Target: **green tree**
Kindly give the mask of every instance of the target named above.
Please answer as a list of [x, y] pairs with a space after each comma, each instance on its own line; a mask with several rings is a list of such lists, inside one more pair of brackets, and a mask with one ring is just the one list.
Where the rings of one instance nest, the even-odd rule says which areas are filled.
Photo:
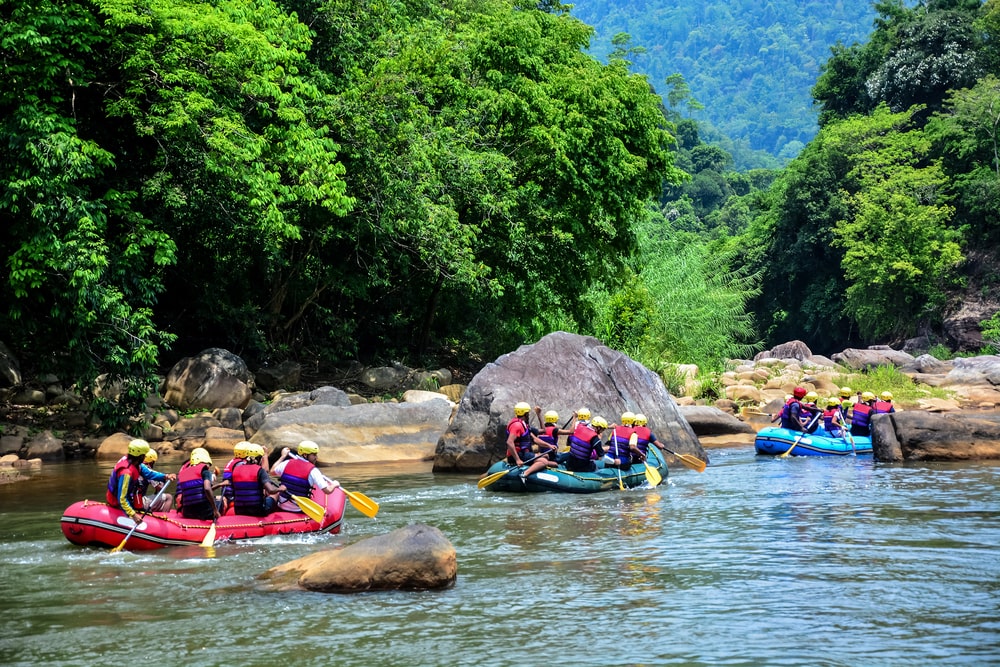
[[912, 127], [912, 117], [919, 109], [895, 115], [882, 105], [869, 117], [856, 117], [828, 127], [824, 135], [831, 149], [845, 154], [851, 162], [846, 200], [851, 213], [837, 225], [837, 243], [846, 249], [842, 267], [850, 284], [846, 293], [845, 310], [853, 317], [864, 334], [874, 337], [890, 335], [901, 336], [912, 333], [917, 323], [933, 315], [943, 303], [946, 288], [954, 278], [955, 268], [962, 259], [958, 233], [947, 226], [954, 209], [940, 202], [946, 179], [939, 165], [929, 160], [930, 142], [921, 130]]

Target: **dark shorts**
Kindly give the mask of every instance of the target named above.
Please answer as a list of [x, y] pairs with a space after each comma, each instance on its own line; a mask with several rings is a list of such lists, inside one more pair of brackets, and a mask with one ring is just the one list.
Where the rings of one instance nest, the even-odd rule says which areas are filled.
[[596, 465], [593, 460], [587, 459], [581, 459], [570, 455], [566, 460], [566, 466], [568, 470], [579, 472], [592, 472], [596, 470]]
[[[209, 520], [214, 520], [214, 515], [210, 505], [199, 505], [194, 508], [195, 511], [191, 511], [183, 505], [180, 512], [183, 517], [192, 519]], [[221, 512], [221, 503], [219, 503], [220, 506], [216, 508]]]

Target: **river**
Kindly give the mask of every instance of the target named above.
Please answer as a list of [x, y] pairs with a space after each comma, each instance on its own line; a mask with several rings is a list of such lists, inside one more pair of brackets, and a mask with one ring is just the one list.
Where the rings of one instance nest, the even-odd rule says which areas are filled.
[[[1000, 664], [1000, 500], [997, 463], [885, 465], [864, 458], [757, 457], [747, 445], [710, 449], [712, 463], [703, 475], [680, 467], [658, 488], [580, 496], [544, 494], [527, 497], [481, 491], [474, 476], [432, 474], [428, 465], [331, 467], [324, 472], [381, 503], [375, 521], [349, 508], [341, 535], [283, 537], [252, 543], [219, 544], [212, 559], [199, 547], [119, 554], [69, 545], [58, 528], [62, 510], [76, 499], [101, 497], [111, 463], [79, 462], [47, 466], [30, 481], [0, 486], [0, 664], [7, 665], [448, 665], [877, 665]], [[438, 526], [458, 550], [459, 577], [454, 589], [428, 592], [378, 592], [353, 595], [263, 592], [254, 579], [268, 568], [320, 549], [333, 548], [415, 522]]]

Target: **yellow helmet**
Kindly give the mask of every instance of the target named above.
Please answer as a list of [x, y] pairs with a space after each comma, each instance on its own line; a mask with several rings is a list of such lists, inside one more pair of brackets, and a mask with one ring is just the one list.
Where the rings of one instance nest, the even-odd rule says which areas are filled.
[[516, 416], [522, 416], [527, 414], [531, 411], [531, 406], [525, 402], [519, 402], [515, 404], [513, 409]]
[[305, 440], [300, 442], [297, 449], [300, 456], [304, 456], [310, 454], [318, 454], [319, 450], [318, 444], [310, 440]]
[[893, 396], [891, 392], [889, 391], [883, 391], [880, 396], [883, 401], [891, 402], [893, 400]]
[[591, 422], [591, 426], [596, 429], [605, 429], [609, 426], [607, 422], [602, 416], [598, 416], [593, 418]]
[[202, 463], [212, 465], [212, 460], [208, 451], [198, 446], [191, 451], [189, 460], [191, 465], [201, 464]]
[[577, 417], [579, 420], [586, 421], [591, 418], [591, 413], [589, 409], [585, 407], [579, 408], [576, 412]]
[[549, 410], [544, 413], [544, 419], [545, 423], [555, 423], [559, 421], [559, 416], [557, 412], [553, 410]]
[[874, 401], [876, 397], [874, 393], [869, 391], [862, 392], [861, 400], [864, 402]]
[[647, 417], [642, 413], [636, 413], [634, 416], [634, 426], [645, 426], [647, 423]]
[[633, 425], [635, 419], [635, 415], [630, 411], [625, 411], [627, 412], [622, 413], [620, 420], [622, 425], [629, 426]]
[[245, 458], [251, 459], [256, 458], [261, 458], [265, 455], [264, 449], [261, 445], [247, 442], [245, 444]]
[[150, 447], [148, 452], [145, 455], [144, 463], [148, 464], [157, 462], [158, 456], [156, 450]]
[[250, 442], [244, 440], [239, 442], [235, 445], [233, 450], [233, 454], [235, 458], [247, 458], [248, 448], [251, 444]]
[[137, 438], [130, 441], [127, 452], [129, 456], [145, 456], [150, 450], [150, 446], [146, 440]]
[[852, 389], [848, 386], [842, 386], [839, 391], [839, 396], [842, 398], [846, 398], [851, 397], [853, 393]]
[[813, 391], [809, 391], [804, 397], [805, 401], [810, 403], [814, 403], [819, 399], [817, 392]]

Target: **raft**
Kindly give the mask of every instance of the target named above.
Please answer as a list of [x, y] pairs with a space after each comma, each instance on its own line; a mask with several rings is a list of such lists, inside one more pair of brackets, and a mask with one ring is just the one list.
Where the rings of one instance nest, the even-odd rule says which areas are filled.
[[783, 455], [795, 443], [794, 448], [788, 456], [837, 456], [872, 455], [872, 442], [870, 436], [852, 436], [854, 444], [853, 449], [849, 437], [833, 437], [820, 427], [815, 433], [809, 434], [782, 428], [768, 427], [759, 431], [755, 438], [754, 445], [757, 454], [772, 455]]
[[[318, 523], [303, 513], [280, 511], [261, 517], [231, 514], [231, 510], [220, 518], [216, 525], [216, 541], [255, 539], [269, 536], [299, 533], [338, 533], [342, 522], [346, 501], [346, 494], [338, 487], [330, 495], [317, 488], [312, 494], [312, 500], [324, 508], [323, 521]], [[61, 519], [61, 531], [71, 543], [82, 546], [117, 547], [135, 525], [120, 509], [111, 507], [104, 501], [83, 500], [75, 502], [66, 509]], [[166, 547], [200, 545], [212, 523], [211, 521], [184, 518], [175, 510], [146, 514], [125, 545], [125, 550], [136, 551], [152, 550]]]
[[[619, 489], [619, 470], [615, 468], [603, 468], [603, 461], [598, 461], [598, 469], [593, 472], [571, 472], [561, 465], [557, 468], [550, 468], [532, 474], [525, 478], [525, 484], [520, 481], [517, 467], [508, 465], [505, 458], [490, 467], [486, 474], [496, 473], [506, 469], [512, 470], [510, 474], [485, 487], [485, 490], [503, 492], [557, 492], [586, 494]], [[645, 464], [637, 463], [621, 471], [621, 484], [626, 488], [634, 488], [647, 483]], [[655, 446], [651, 446], [648, 459], [650, 466], [657, 469], [663, 480], [667, 480], [668, 470], [662, 454]]]

